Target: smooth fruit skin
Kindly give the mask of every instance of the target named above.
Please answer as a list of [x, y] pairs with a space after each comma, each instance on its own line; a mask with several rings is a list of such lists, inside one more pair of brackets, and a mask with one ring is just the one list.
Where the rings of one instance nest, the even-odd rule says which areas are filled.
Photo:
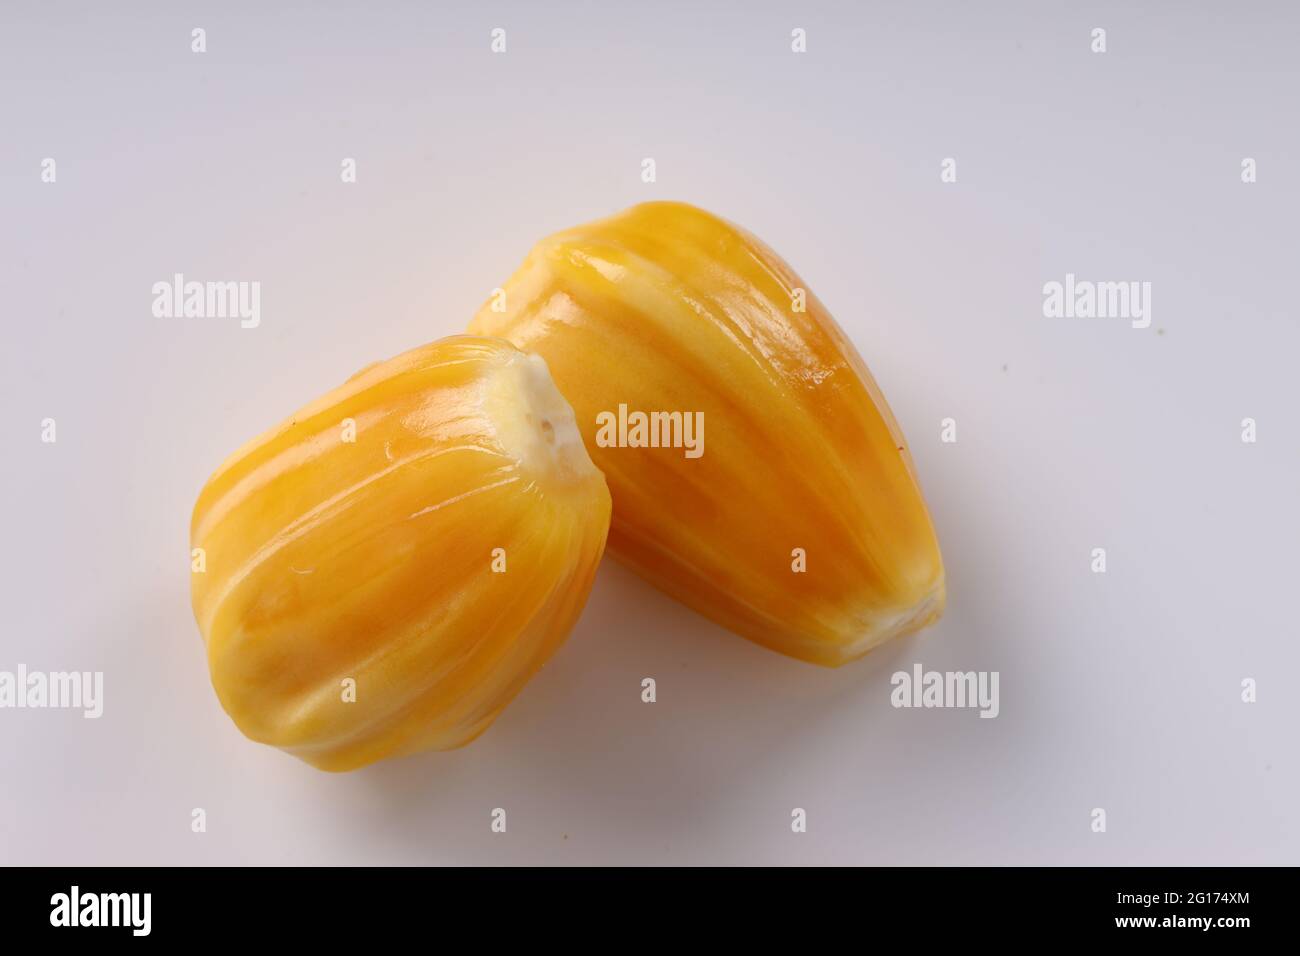
[[207, 646], [212, 683], [224, 708], [247, 737], [285, 749], [322, 770], [345, 770], [417, 750], [461, 747], [482, 732], [562, 643], [585, 603], [606, 539], [610, 514], [609, 490], [583, 448], [571, 413], [539, 358], [520, 353], [504, 341], [458, 336], [424, 346], [367, 369], [234, 453], [208, 481], [193, 511], [192, 548], [202, 548], [204, 571], [192, 575], [193, 608]]
[[[609, 551], [663, 590], [717, 622], [769, 648], [814, 663], [836, 667], [890, 638], [921, 628], [940, 617], [946, 598], [941, 553], [901, 432], [865, 364], [825, 309], [784, 261], [755, 237], [710, 213], [683, 203], [653, 202], [553, 235], [537, 244], [515, 276], [477, 313], [470, 332], [507, 338], [524, 351], [543, 355], [558, 386], [573, 407], [589, 452], [608, 480], [614, 504]], [[620, 404], [632, 411], [704, 412], [704, 454], [689, 459], [681, 448], [601, 447], [598, 415], [618, 412]]]

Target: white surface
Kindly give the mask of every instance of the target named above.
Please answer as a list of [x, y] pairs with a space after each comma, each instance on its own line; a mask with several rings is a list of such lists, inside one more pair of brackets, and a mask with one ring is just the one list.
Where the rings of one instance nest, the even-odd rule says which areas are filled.
[[[25, 2], [0, 13], [0, 276], [5, 293], [0, 668], [103, 670], [105, 715], [0, 709], [0, 861], [18, 863], [1296, 863], [1298, 854], [1294, 596], [1300, 526], [1295, 227], [1300, 206], [1295, 5], [1131, 10], [1123, 4], [891, 5], [767, 4], [697, 12], [687, 3], [611, 9], [498, 4], [483, 12], [302, 3], [268, 14], [250, 5], [57, 6]], [[873, 369], [911, 443], [947, 558], [950, 609], [939, 626], [835, 672], [787, 660], [717, 629], [609, 563], [571, 640], [487, 734], [471, 746], [334, 777], [243, 739], [215, 702], [188, 602], [188, 517], [202, 480], [237, 445], [371, 361], [457, 330], [542, 234], [653, 197], [691, 200], [749, 227], [783, 254], [838, 317]], [[889, 676], [919, 660], [928, 668], [1000, 671], [1001, 714], [891, 708]], [[173, 275], [262, 282], [262, 324], [153, 318], [150, 286]], [[1152, 282], [1154, 323], [1043, 318], [1041, 287], [1065, 277]], [[508, 28], [508, 53], [488, 53], [493, 26]], [[1090, 573], [1091, 548], [1108, 549], [1108, 574]], [[939, 420], [958, 420], [957, 444], [939, 443]], [[808, 29], [808, 53], [789, 52], [791, 28]], [[193, 26], [208, 30], [208, 53], [188, 51]], [[357, 158], [358, 183], [340, 183], [341, 158]], [[643, 676], [658, 679], [658, 703], [640, 703]], [[958, 183], [940, 183], [940, 160], [957, 158]], [[489, 832], [492, 808], [507, 808], [508, 833]], [[791, 808], [808, 810], [808, 833], [790, 832]], [[1245, 156], [1258, 159], [1259, 182], [1239, 182]], [[1108, 53], [1089, 52], [1095, 26], [1108, 29]], [[1258, 703], [1240, 702], [1242, 678], [1258, 680]], [[1239, 440], [1245, 416], [1258, 420], [1258, 443]], [[57, 444], [40, 443], [44, 417], [57, 419]], [[42, 158], [57, 159], [57, 183], [40, 182]], [[1092, 808], [1107, 809], [1107, 833], [1090, 832]], [[658, 183], [639, 180], [645, 156], [657, 159]], [[207, 810], [207, 833], [190, 832], [193, 807]]]

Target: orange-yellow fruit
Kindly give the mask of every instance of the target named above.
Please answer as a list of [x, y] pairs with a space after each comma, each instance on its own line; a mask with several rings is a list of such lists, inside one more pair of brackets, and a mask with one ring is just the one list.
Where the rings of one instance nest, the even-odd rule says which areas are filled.
[[938, 544], [901, 432], [864, 363], [823, 306], [779, 257], [752, 235], [706, 212], [682, 203], [655, 202], [545, 238], [470, 325], [472, 333], [505, 337], [523, 350], [544, 357], [561, 391], [573, 406], [589, 452], [609, 482], [614, 504], [609, 550], [657, 586], [719, 623], [761, 644], [798, 658], [834, 667], [889, 639], [937, 620], [945, 604], [944, 573]]
[[280, 747], [324, 770], [348, 770], [392, 755], [462, 746], [482, 732], [562, 643], [586, 600], [608, 531], [610, 500], [606, 484], [585, 451], [570, 408], [555, 388], [542, 359], [519, 352], [504, 341], [463, 336], [442, 340], [369, 367], [238, 451], [209, 479], [196, 504], [192, 524], [194, 612], [207, 645], [212, 682], [224, 708], [249, 738]]

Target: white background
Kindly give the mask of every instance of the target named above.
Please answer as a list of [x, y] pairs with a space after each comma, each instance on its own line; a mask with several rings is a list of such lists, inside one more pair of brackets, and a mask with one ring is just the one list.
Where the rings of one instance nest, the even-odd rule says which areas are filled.
[[[964, 4], [434, 4], [168, 4], [136, 5], [6, 3], [0, 21], [0, 284], [4, 297], [0, 390], [0, 669], [104, 671], [105, 713], [97, 722], [72, 711], [0, 710], [0, 861], [8, 863], [1297, 863], [1297, 632], [1292, 608], [1300, 533], [1296, 267], [1300, 166], [1294, 4], [1008, 4], [991, 11]], [[650, 198], [687, 199], [750, 228], [784, 255], [835, 314], [873, 368], [910, 442], [946, 555], [950, 608], [940, 625], [834, 672], [785, 659], [716, 628], [607, 561], [571, 640], [485, 735], [468, 748], [331, 776], [242, 738], [214, 699], [189, 601], [188, 516], [202, 482], [233, 448], [368, 363], [457, 330], [544, 234]], [[891, 709], [889, 675], [920, 661], [928, 668], [1000, 671], [1001, 715]], [[193, 279], [262, 282], [262, 323], [153, 318], [151, 285], [178, 271]], [[1070, 272], [1084, 279], [1151, 281], [1153, 322], [1043, 318], [1042, 286]], [[489, 53], [489, 30], [507, 28], [508, 53]], [[1108, 549], [1108, 573], [1090, 573], [1092, 548]], [[207, 29], [208, 53], [190, 53], [191, 28]], [[492, 808], [508, 810], [508, 833], [489, 832]], [[657, 678], [658, 703], [640, 702], [642, 677]], [[958, 442], [940, 443], [940, 419], [957, 419]], [[808, 30], [808, 53], [790, 53], [792, 28]], [[1241, 183], [1242, 157], [1258, 160], [1258, 183]], [[791, 833], [791, 808], [807, 809], [808, 833]], [[1107, 28], [1107, 53], [1091, 53], [1091, 28]], [[357, 159], [358, 183], [340, 182], [342, 158]], [[1258, 443], [1240, 441], [1242, 418], [1258, 420]], [[957, 159], [958, 183], [939, 181], [944, 157]], [[44, 417], [57, 419], [57, 444], [39, 441]], [[40, 182], [42, 158], [57, 159], [57, 183]], [[640, 182], [642, 158], [656, 158], [658, 182]], [[1242, 679], [1258, 681], [1258, 703], [1240, 701]], [[1108, 832], [1091, 832], [1092, 808], [1106, 808]], [[206, 809], [207, 833], [190, 832], [194, 807]]]

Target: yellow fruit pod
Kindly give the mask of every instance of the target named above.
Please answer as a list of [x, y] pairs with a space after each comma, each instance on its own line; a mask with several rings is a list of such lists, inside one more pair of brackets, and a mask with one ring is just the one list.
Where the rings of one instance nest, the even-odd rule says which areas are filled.
[[512, 278], [487, 302], [469, 326], [472, 333], [502, 337], [545, 358], [558, 386], [573, 407], [589, 453], [608, 480], [614, 504], [609, 550], [655, 585], [716, 622], [769, 648], [814, 663], [837, 667], [893, 637], [915, 631], [939, 618], [945, 603], [945, 577], [938, 543], [902, 433], [865, 364], [827, 311], [786, 263], [753, 235], [709, 213], [681, 202], [652, 202], [542, 239]]
[[465, 745], [484, 730], [564, 641], [585, 602], [606, 541], [611, 507], [606, 483], [585, 452], [572, 410], [555, 387], [541, 358], [524, 354], [503, 341], [461, 336], [436, 342], [367, 368], [236, 452], [210, 477], [195, 506], [191, 527], [193, 609], [206, 645], [212, 682], [223, 707], [248, 738], [279, 747], [324, 770], [350, 770], [390, 756]]

